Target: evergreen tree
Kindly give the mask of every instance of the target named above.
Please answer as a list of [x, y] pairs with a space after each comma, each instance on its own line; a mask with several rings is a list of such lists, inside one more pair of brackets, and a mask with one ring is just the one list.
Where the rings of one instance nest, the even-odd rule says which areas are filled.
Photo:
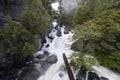
[[[106, 1], [100, 0], [96, 0], [97, 2], [95, 4], [91, 2], [89, 3], [94, 5], [91, 5], [93, 6], [86, 5], [90, 7], [89, 8], [85, 7], [78, 9], [78, 10], [74, 16], [73, 21], [74, 29], [76, 33], [74, 37], [79, 39], [78, 40], [74, 45], [76, 46], [76, 50], [81, 52], [83, 54], [88, 54], [92, 55], [97, 58], [101, 65], [118, 71], [120, 72], [120, 67], [119, 69], [120, 63], [120, 46], [119, 48], [120, 40], [120, 21], [120, 9], [119, 4], [120, 2], [115, 0]], [[97, 3], [100, 6], [98, 7], [97, 8]], [[93, 9], [92, 11], [88, 9]], [[104, 4], [104, 5], [102, 4], [103, 2]], [[85, 12], [82, 11], [84, 10]]]

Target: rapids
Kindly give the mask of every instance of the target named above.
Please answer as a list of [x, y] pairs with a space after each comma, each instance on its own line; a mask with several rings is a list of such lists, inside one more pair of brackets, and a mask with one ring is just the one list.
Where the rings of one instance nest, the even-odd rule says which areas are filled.
[[[62, 54], [65, 53], [68, 58], [72, 55], [73, 52], [70, 48], [71, 44], [72, 46], [73, 41], [72, 39], [73, 33], [69, 32], [68, 34], [64, 34], [65, 28], [64, 30], [65, 26], [59, 27], [59, 26], [57, 27], [61, 30], [61, 34], [63, 34], [59, 37], [55, 34], [57, 34], [57, 30], [54, 28], [53, 28], [49, 34], [49, 36], [51, 36], [55, 38], [51, 41], [47, 36], [46, 38], [46, 42], [42, 48], [41, 51], [37, 52], [40, 54], [44, 52], [44, 51], [48, 51], [52, 54], [49, 55], [55, 54], [53, 55], [56, 55], [58, 59], [57, 63], [56, 63], [51, 66], [50, 67], [46, 72], [46, 73], [38, 78], [38, 80], [69, 80], [65, 67]], [[59, 4], [58, 2], [54, 2], [56, 3], [51, 4], [53, 10], [58, 11]], [[53, 26], [55, 27], [57, 25], [57, 21], [55, 19], [53, 22]], [[47, 48], [45, 47], [47, 44], [51, 45]]]

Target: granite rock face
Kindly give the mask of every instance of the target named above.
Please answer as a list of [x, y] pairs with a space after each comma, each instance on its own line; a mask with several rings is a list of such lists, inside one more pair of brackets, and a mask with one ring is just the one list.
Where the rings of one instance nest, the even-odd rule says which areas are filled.
[[10, 15], [14, 21], [15, 20], [18, 21], [22, 13], [25, 9], [26, 4], [24, 0], [0, 0], [0, 27], [4, 26], [4, 25], [6, 21], [5, 20], [6, 15]]

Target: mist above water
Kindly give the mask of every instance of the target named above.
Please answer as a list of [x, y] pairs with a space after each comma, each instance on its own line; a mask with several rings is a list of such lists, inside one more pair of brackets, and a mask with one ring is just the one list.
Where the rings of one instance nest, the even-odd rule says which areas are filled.
[[69, 13], [77, 8], [78, 4], [77, 6], [77, 1], [75, 0], [62, 0], [63, 6], [64, 9], [66, 13]]
[[90, 0], [62, 0], [62, 3], [64, 11], [68, 14], [73, 13], [77, 8], [87, 4], [87, 2]]

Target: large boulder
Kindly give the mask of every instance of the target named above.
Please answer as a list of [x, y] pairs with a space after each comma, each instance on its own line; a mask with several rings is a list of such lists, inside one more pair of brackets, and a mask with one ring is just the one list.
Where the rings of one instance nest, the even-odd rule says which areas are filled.
[[52, 64], [57, 62], [58, 60], [56, 55], [50, 55], [52, 56], [48, 56], [46, 60], [47, 63], [51, 63]]
[[101, 80], [98, 75], [97, 73], [93, 72], [89, 72], [88, 75], [88, 80]]
[[18, 73], [18, 77], [17, 80], [37, 80], [40, 75], [41, 74], [39, 70], [33, 66], [28, 66], [30, 67], [24, 67], [22, 71], [21, 69]]
[[44, 54], [40, 54], [36, 56], [36, 58], [41, 59], [45, 57], [45, 55]]

